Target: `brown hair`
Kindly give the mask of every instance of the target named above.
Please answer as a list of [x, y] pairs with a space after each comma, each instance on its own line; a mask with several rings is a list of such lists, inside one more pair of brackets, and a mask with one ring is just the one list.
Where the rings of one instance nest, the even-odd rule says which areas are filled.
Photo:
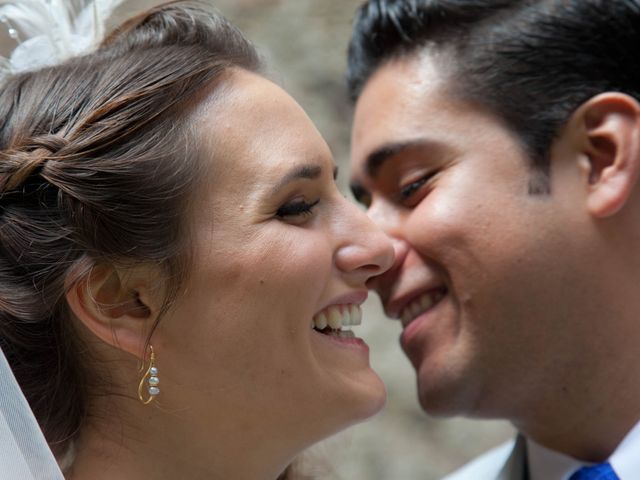
[[83, 369], [82, 346], [71, 326], [64, 289], [98, 264], [127, 265], [151, 262], [164, 268], [173, 296], [187, 273], [184, 214], [199, 171], [198, 153], [189, 148], [192, 132], [189, 117], [198, 94], [217, 83], [228, 68], [259, 69], [257, 53], [239, 31], [205, 5], [193, 1], [163, 5], [131, 20], [115, 31], [97, 51], [53, 67], [7, 77], [0, 90], [0, 347], [5, 354], [56, 456], [66, 454], [86, 415], [89, 396], [89, 373]]

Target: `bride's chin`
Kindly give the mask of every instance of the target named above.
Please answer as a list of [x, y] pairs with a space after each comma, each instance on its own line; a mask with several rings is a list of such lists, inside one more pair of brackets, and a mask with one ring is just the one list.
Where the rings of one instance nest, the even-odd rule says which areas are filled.
[[386, 403], [387, 397], [387, 392], [384, 384], [375, 372], [371, 377], [375, 377], [371, 381], [370, 390], [367, 394], [365, 401], [363, 403], [362, 415], [358, 421], [364, 421], [374, 416], [382, 410]]
[[342, 411], [346, 415], [343, 419], [343, 425], [340, 430], [347, 428], [352, 425], [363, 422], [368, 420], [380, 412], [386, 404], [387, 396], [387, 392], [384, 384], [378, 375], [372, 369], [369, 374], [360, 382], [354, 390], [351, 395], [344, 399]]

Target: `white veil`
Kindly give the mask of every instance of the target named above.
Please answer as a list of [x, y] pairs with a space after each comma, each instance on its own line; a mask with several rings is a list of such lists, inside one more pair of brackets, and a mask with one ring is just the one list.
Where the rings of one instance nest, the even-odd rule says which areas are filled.
[[64, 478], [31, 410], [1, 349], [0, 350], [0, 470], [3, 478], [15, 480], [63, 480]]

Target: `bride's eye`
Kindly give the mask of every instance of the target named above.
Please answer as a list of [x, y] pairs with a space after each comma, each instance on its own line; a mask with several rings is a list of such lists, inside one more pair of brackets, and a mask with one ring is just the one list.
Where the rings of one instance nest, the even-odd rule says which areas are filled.
[[319, 203], [319, 199], [313, 202], [308, 202], [302, 199], [297, 199], [289, 202], [281, 206], [276, 213], [276, 217], [283, 218], [302, 216], [311, 215], [313, 212], [313, 208]]

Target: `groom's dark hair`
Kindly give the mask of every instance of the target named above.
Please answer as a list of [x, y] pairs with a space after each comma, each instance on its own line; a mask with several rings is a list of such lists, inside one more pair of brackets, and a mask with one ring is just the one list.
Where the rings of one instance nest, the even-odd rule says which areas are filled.
[[357, 11], [348, 52], [348, 86], [351, 98], [355, 102], [371, 77], [379, 67], [394, 60], [423, 53], [434, 54], [451, 96], [475, 104], [497, 116], [517, 135], [536, 167], [547, 173], [549, 149], [558, 131], [577, 107], [591, 97], [605, 91], [619, 91], [640, 99], [640, 62], [637, 51], [640, 41], [640, 0], [369, 0]]

